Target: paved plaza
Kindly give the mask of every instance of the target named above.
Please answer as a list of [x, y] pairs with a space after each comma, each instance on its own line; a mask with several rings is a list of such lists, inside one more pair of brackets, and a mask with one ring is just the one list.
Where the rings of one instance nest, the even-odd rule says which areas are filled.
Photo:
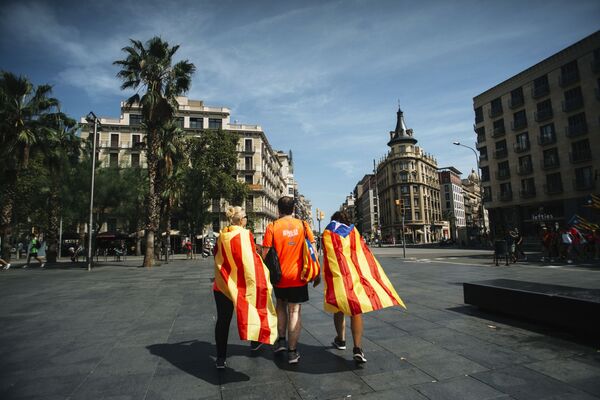
[[[323, 286], [310, 290], [311, 301], [303, 306], [303, 330], [299, 344], [300, 364], [290, 367], [285, 357], [265, 347], [251, 355], [248, 343], [239, 341], [234, 319], [231, 326], [228, 369], [219, 373], [214, 366], [215, 347], [213, 335], [216, 313], [211, 289], [213, 273], [212, 259], [178, 260], [150, 269], [139, 268], [140, 260], [130, 258], [123, 262], [103, 262], [91, 272], [65, 262], [42, 270], [34, 266], [28, 269], [13, 268], [0, 274], [0, 399], [393, 399], [408, 400], [561, 399], [573, 400], [600, 399], [600, 341], [585, 340], [553, 329], [482, 312], [463, 303], [462, 282], [502, 278], [600, 289], [600, 268], [593, 265], [544, 265], [533, 261], [499, 268], [492, 265], [489, 251], [442, 249], [407, 249], [407, 259], [402, 258], [402, 248], [383, 248], [374, 250], [408, 309], [390, 308], [365, 315], [364, 351], [369, 362], [359, 366], [353, 362], [351, 350], [334, 350], [330, 343], [335, 335], [331, 315], [323, 312]], [[599, 316], [589, 316], [592, 323]]]

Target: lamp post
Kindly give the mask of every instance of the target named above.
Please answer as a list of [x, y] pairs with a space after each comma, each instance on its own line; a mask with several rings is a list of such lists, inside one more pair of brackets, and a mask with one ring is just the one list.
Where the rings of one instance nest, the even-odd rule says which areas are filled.
[[[479, 174], [480, 199], [481, 205], [480, 203], [481, 217], [481, 225], [483, 229], [483, 233], [486, 234], [485, 215], [483, 201], [483, 186], [481, 173]], [[459, 142], [453, 142], [454, 145], [461, 146], [470, 149], [474, 153], [476, 160], [476, 169], [480, 172], [479, 163], [479, 158], [476, 150], [472, 147], [462, 144]]]
[[406, 250], [405, 233], [404, 220], [405, 216], [403, 204], [401, 199], [395, 199], [395, 203], [400, 209], [401, 215], [401, 219], [402, 239], [403, 253], [403, 257], [406, 258]]
[[92, 159], [91, 182], [90, 199], [89, 218], [88, 235], [89, 233], [88, 242], [88, 263], [87, 267], [88, 271], [91, 271], [92, 265], [92, 243], [93, 221], [94, 188], [95, 176], [96, 150], [97, 135], [97, 131], [99, 123], [98, 117], [91, 111], [90, 112], [85, 119], [90, 123], [94, 122], [94, 133], [92, 141]]

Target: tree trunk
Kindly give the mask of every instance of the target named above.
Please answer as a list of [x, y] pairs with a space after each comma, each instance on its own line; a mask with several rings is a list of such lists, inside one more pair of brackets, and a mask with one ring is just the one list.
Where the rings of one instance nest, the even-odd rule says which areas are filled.
[[[2, 207], [0, 217], [0, 232], [2, 239], [2, 248], [0, 249], [0, 253], [5, 261], [10, 261], [11, 252], [10, 240], [12, 229], [12, 218], [15, 198], [16, 194], [17, 174], [10, 174], [7, 184], [2, 188], [5, 192], [5, 201]], [[12, 175], [13, 179], [9, 179]]]
[[148, 147], [147, 156], [149, 185], [147, 217], [146, 232], [146, 246], [143, 266], [149, 268], [153, 267], [154, 261], [154, 246], [155, 234], [158, 228], [160, 217], [160, 198], [158, 188], [158, 161], [157, 157], [158, 151], [158, 144], [157, 131], [149, 132], [147, 139], [148, 141]]
[[49, 201], [50, 203], [49, 212], [48, 231], [46, 235], [47, 246], [46, 255], [47, 262], [52, 263], [57, 262], [58, 249], [59, 243], [58, 244], [59, 216], [61, 211], [60, 202], [57, 194], [58, 192], [56, 186], [51, 192]]

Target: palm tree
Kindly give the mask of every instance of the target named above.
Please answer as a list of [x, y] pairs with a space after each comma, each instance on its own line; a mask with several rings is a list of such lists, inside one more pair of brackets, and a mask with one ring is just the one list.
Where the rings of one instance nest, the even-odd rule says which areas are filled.
[[0, 212], [0, 233], [2, 237], [2, 243], [5, 248], [9, 245], [9, 236], [11, 232], [12, 218], [16, 195], [16, 190], [21, 173], [27, 169], [31, 152], [43, 139], [48, 133], [45, 129], [40, 129], [43, 125], [42, 117], [55, 109], [58, 105], [58, 100], [50, 96], [52, 88], [50, 85], [40, 85], [36, 87], [25, 77], [15, 75], [9, 72], [1, 72], [0, 77], [0, 158], [2, 162], [0, 166], [0, 173], [5, 174], [7, 181], [4, 188], [3, 203]]
[[160, 174], [159, 167], [160, 131], [173, 117], [177, 107], [176, 96], [183, 94], [189, 90], [191, 83], [191, 77], [195, 70], [195, 66], [185, 59], [173, 65], [172, 59], [179, 46], [170, 47], [168, 43], [159, 37], [155, 37], [144, 43], [130, 38], [131, 45], [122, 49], [127, 55], [125, 59], [115, 61], [114, 65], [119, 65], [121, 69], [117, 75], [122, 81], [121, 89], [146, 90], [141, 97], [138, 92], [127, 100], [128, 105], [139, 104], [142, 109], [142, 118], [146, 133], [148, 176], [149, 186], [146, 231], [146, 249], [144, 261], [144, 266], [150, 268], [153, 264], [154, 242], [160, 219], [160, 193], [157, 186]]

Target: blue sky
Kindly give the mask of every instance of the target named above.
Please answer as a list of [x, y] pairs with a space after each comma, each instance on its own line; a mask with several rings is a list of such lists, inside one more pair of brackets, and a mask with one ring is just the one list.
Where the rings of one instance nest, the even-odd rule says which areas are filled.
[[233, 120], [262, 126], [274, 148], [294, 151], [295, 175], [303, 193], [329, 217], [353, 189], [357, 181], [372, 170], [373, 160], [386, 154], [389, 131], [393, 129], [399, 100], [408, 127], [413, 129], [420, 146], [437, 158], [440, 167], [454, 165], [466, 175], [476, 165], [472, 151], [452, 145], [453, 140], [474, 146], [472, 97], [599, 29], [600, 2], [596, 1], [335, 1], [84, 1], [3, 1], [0, 7], [0, 69], [28, 76], [35, 84], [51, 83], [66, 112], [77, 119], [91, 110], [102, 116], [119, 116], [119, 101], [128, 96], [120, 90], [113, 61], [122, 57], [121, 49], [131, 37], [144, 41], [156, 35], [181, 46], [175, 58], [189, 58], [197, 67], [189, 97], [203, 100], [209, 105], [230, 107]]

